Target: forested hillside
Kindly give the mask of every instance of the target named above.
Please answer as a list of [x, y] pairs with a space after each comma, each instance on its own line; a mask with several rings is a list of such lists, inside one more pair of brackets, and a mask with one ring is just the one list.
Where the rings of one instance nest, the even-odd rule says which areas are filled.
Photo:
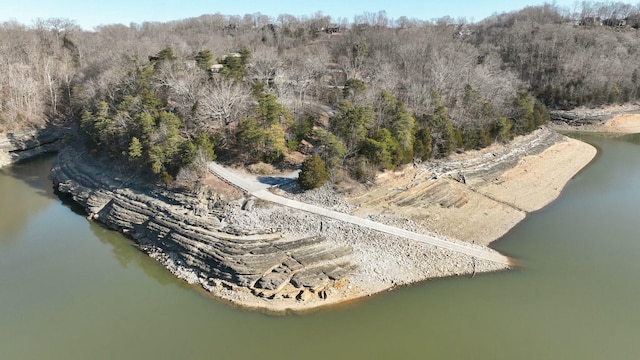
[[120, 167], [170, 182], [180, 175], [197, 174], [196, 165], [218, 155], [233, 163], [283, 163], [291, 153], [318, 154], [310, 168], [325, 166], [330, 176], [339, 171], [365, 182], [378, 171], [414, 161], [447, 156], [453, 151], [480, 148], [530, 132], [549, 120], [547, 108], [567, 108], [630, 102], [640, 97], [638, 53], [640, 49], [640, 8], [621, 3], [585, 4], [570, 10], [547, 5], [495, 16], [473, 24], [446, 18], [426, 22], [409, 18], [389, 19], [383, 11], [356, 16], [353, 23], [336, 23], [320, 13], [309, 17], [282, 15], [274, 19], [260, 14], [240, 16], [208, 15], [174, 22], [100, 26], [93, 31], [83, 30], [67, 19], [42, 20], [31, 26], [12, 23], [0, 23], [0, 132], [53, 123], [75, 124], [87, 147], [98, 157], [109, 159]]

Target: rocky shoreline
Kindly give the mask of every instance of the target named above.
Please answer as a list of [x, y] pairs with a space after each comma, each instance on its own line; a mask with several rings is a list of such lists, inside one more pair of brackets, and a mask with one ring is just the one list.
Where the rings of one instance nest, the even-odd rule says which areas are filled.
[[[311, 214], [257, 201], [247, 197], [225, 198], [210, 190], [197, 194], [186, 195], [157, 188], [147, 188], [123, 182], [122, 177], [106, 171], [89, 157], [71, 148], [65, 148], [52, 165], [51, 177], [58, 192], [69, 196], [86, 210], [88, 217], [133, 238], [141, 249], [160, 262], [179, 278], [203, 288], [215, 297], [242, 307], [259, 309], [271, 312], [302, 311], [363, 297], [399, 286], [431, 278], [504, 270], [505, 266], [393, 236]], [[318, 204], [348, 210], [349, 206], [336, 194], [325, 187], [305, 196], [320, 199]], [[375, 220], [421, 232], [420, 227], [410, 221], [387, 216], [372, 216]]]
[[[305, 311], [361, 298], [400, 286], [436, 278], [506, 270], [505, 266], [335, 220], [261, 201], [213, 178], [208, 180], [208, 186], [192, 192], [178, 192], [139, 183], [131, 176], [117, 173], [76, 148], [66, 146], [53, 163], [50, 177], [58, 193], [82, 206], [88, 217], [132, 238], [140, 249], [161, 263], [177, 277], [204, 289], [205, 293], [236, 306], [276, 313]], [[273, 190], [282, 196], [412, 231], [484, 248], [526, 217], [527, 213], [541, 208], [557, 197], [566, 183], [595, 156], [595, 149], [579, 141], [567, 138], [546, 127], [506, 144], [455, 155], [448, 159], [420, 164], [380, 175], [375, 186], [359, 191], [339, 192], [329, 186], [306, 192], [296, 191], [295, 186]], [[591, 131], [637, 132], [640, 106], [635, 104], [595, 110], [585, 109], [553, 113], [552, 129]], [[47, 129], [0, 135], [0, 166], [61, 148], [64, 131]]]
[[[146, 186], [96, 163], [94, 159], [74, 148], [66, 147], [52, 165], [51, 178], [57, 191], [68, 196], [86, 210], [88, 217], [132, 238], [140, 249], [161, 263], [177, 277], [203, 288], [208, 294], [237, 306], [277, 313], [308, 310], [365, 297], [400, 286], [436, 278], [506, 270], [506, 266], [339, 221], [261, 201], [240, 192], [220, 181], [196, 192], [184, 193]], [[409, 179], [407, 184], [388, 186], [382, 175], [378, 187], [364, 191], [373, 196], [378, 190], [384, 197], [360, 198], [356, 195], [344, 196], [328, 186], [303, 193], [279, 188], [281, 195], [336, 211], [348, 213], [415, 232], [435, 231], [437, 236], [472, 246], [485, 247], [521, 221], [526, 214], [555, 199], [566, 182], [595, 156], [595, 149], [586, 144], [559, 135], [549, 129], [541, 129], [506, 146], [498, 145], [481, 153], [462, 154], [445, 161], [429, 163], [405, 170], [392, 178]], [[565, 171], [549, 177], [551, 182], [529, 177], [538, 170], [551, 173], [540, 164], [558, 168], [561, 162]], [[506, 199], [505, 190], [510, 199], [515, 193], [524, 199], [541, 192], [533, 203]], [[511, 178], [505, 176], [516, 169], [524, 172]]]
[[603, 125], [608, 121], [617, 116], [628, 114], [636, 114], [640, 113], [640, 104], [635, 103], [615, 106], [609, 106], [598, 109], [586, 108], [578, 108], [570, 110], [554, 110], [550, 111], [551, 120], [554, 128], [570, 130], [585, 130], [590, 131], [591, 127]]
[[67, 132], [66, 130], [52, 127], [48, 127], [43, 129], [33, 129], [23, 130], [7, 133], [0, 133], [0, 168], [41, 154], [58, 150], [62, 147], [62, 140]]
[[243, 219], [248, 211], [247, 199], [224, 199], [209, 191], [193, 196], [156, 188], [145, 188], [123, 183], [121, 179], [93, 163], [87, 155], [79, 153], [72, 148], [65, 148], [53, 163], [50, 176], [59, 192], [68, 195], [85, 209], [89, 217], [112, 229], [126, 234], [135, 240], [141, 249], [160, 262], [177, 276], [192, 284], [198, 284], [219, 297], [250, 307], [256, 306], [240, 300], [244, 297], [280, 302], [303, 302], [311, 297], [326, 299], [326, 289], [341, 280], [352, 270], [351, 249], [313, 234], [284, 234], [274, 223], [268, 224], [247, 223]]

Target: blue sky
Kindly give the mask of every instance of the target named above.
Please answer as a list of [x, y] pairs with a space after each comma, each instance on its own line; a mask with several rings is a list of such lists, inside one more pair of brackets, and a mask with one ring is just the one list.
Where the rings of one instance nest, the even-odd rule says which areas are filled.
[[[279, 14], [304, 15], [312, 15], [319, 11], [326, 15], [330, 15], [333, 19], [346, 18], [351, 22], [354, 16], [369, 12], [386, 11], [388, 17], [394, 19], [403, 16], [425, 20], [429, 20], [449, 15], [455, 19], [463, 16], [469, 20], [478, 21], [493, 14], [517, 10], [526, 6], [544, 4], [544, 0], [395, 0], [355, 0], [318, 0], [314, 1], [302, 0], [180, 0], [4, 0], [0, 0], [0, 22], [14, 20], [27, 25], [33, 24], [33, 19], [58, 17], [71, 19], [84, 28], [89, 30], [99, 25], [118, 23], [128, 25], [133, 22], [140, 23], [147, 21], [167, 21], [199, 16], [203, 14], [213, 14], [218, 12], [224, 15], [239, 15], [259, 13], [275, 17]], [[576, 0], [555, 0], [558, 6], [572, 8]]]

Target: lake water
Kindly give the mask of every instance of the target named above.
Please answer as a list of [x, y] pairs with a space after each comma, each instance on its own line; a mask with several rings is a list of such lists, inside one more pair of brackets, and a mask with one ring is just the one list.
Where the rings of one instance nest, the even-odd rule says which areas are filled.
[[40, 158], [0, 171], [0, 359], [330, 359], [336, 358], [355, 359], [640, 359], [640, 139], [639, 135], [616, 138], [581, 136], [601, 151], [594, 162], [570, 182], [558, 201], [530, 216], [495, 245], [497, 249], [521, 260], [523, 267], [509, 272], [439, 280], [400, 289], [356, 303], [302, 315], [274, 316], [239, 309], [211, 299], [174, 278], [164, 268], [134, 248], [131, 241], [87, 220], [54, 195], [47, 177], [51, 157]]

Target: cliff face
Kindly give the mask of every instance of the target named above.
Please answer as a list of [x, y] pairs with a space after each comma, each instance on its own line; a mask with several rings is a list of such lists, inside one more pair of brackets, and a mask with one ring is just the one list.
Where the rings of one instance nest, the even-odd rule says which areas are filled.
[[127, 234], [136, 241], [141, 249], [162, 263], [174, 274], [190, 283], [198, 284], [215, 295], [242, 305], [254, 306], [256, 298], [262, 303], [258, 306], [268, 308], [268, 302], [278, 302], [278, 308], [286, 308], [289, 303], [298, 305], [306, 301], [324, 301], [331, 293], [330, 289], [353, 270], [350, 247], [337, 245], [317, 236], [294, 238], [284, 237], [277, 229], [244, 227], [233, 221], [227, 221], [229, 216], [251, 211], [243, 199], [228, 201], [211, 192], [191, 196], [155, 188], [146, 188], [126, 184], [100, 167], [91, 165], [92, 160], [69, 149], [64, 149], [52, 165], [51, 177], [57, 190], [70, 196], [87, 211], [90, 217], [113, 229]]
[[64, 130], [56, 128], [46, 128], [37, 130], [24, 130], [11, 133], [0, 134], [0, 168], [19, 161], [51, 151], [57, 150], [65, 133]]

